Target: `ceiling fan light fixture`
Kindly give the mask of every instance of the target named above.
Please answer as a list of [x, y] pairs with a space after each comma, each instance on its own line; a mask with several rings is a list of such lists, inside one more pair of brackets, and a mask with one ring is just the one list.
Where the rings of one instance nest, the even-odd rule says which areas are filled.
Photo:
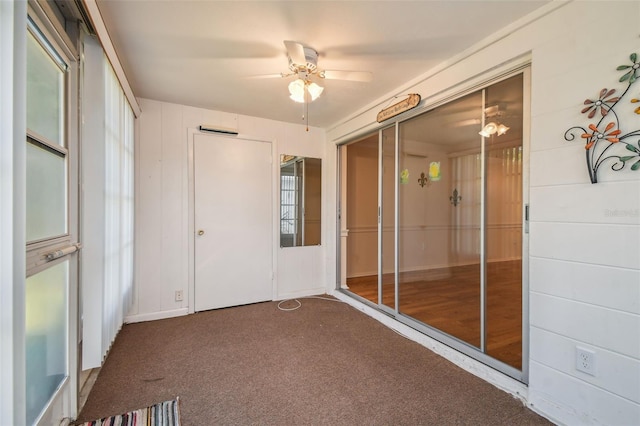
[[311, 101], [313, 101], [317, 99], [321, 94], [323, 92], [324, 88], [313, 82], [309, 83], [311, 84], [307, 84], [307, 89], [309, 93], [311, 96]]
[[311, 102], [317, 99], [320, 95], [323, 92], [324, 88], [315, 83], [308, 81], [310, 80], [297, 79], [289, 83], [288, 87], [290, 94], [290, 98], [296, 102], [301, 103], [305, 103], [305, 90], [309, 93]]
[[288, 87], [290, 94], [290, 98], [296, 102], [304, 103], [305, 99], [304, 95], [305, 89], [305, 82], [301, 79], [296, 79], [289, 84]]

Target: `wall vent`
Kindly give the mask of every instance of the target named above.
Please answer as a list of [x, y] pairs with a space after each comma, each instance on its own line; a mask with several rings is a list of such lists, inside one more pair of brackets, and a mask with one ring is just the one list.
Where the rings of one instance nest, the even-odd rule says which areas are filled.
[[198, 130], [205, 132], [216, 133], [230, 135], [238, 135], [238, 131], [234, 129], [217, 126], [209, 125], [200, 125]]

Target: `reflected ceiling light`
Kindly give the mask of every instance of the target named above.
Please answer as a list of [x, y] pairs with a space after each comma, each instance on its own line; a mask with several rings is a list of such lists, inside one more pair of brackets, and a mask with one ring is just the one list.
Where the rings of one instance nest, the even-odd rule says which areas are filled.
[[486, 124], [483, 129], [479, 132], [480, 135], [484, 137], [488, 137], [491, 135], [496, 133], [498, 128], [497, 124], [493, 122], [489, 122], [491, 123]]
[[312, 102], [318, 98], [324, 89], [320, 86], [308, 80], [297, 79], [290, 83], [288, 87], [290, 94], [290, 98], [296, 102], [300, 103], [304, 103], [307, 99], [304, 92], [308, 92], [310, 96], [310, 101]]
[[503, 124], [498, 124], [494, 122], [488, 122], [484, 127], [479, 133], [482, 137], [489, 137], [494, 134], [496, 134], [499, 136], [505, 134], [510, 128]]
[[499, 136], [505, 134], [510, 128], [503, 124], [498, 125], [497, 134]]

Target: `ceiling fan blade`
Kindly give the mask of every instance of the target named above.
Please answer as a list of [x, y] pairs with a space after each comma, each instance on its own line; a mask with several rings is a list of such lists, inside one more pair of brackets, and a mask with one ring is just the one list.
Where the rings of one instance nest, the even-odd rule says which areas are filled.
[[290, 73], [278, 73], [276, 74], [267, 74], [253, 75], [247, 76], [244, 78], [251, 79], [261, 79], [282, 78], [287, 77], [294, 74]]
[[284, 43], [287, 49], [288, 56], [294, 64], [303, 65], [307, 62], [306, 61], [303, 45], [297, 42], [285, 40]]
[[363, 71], [351, 71], [329, 70], [325, 70], [320, 73], [320, 76], [326, 79], [346, 80], [351, 81], [365, 82], [369, 82], [373, 80], [373, 75], [371, 72]]

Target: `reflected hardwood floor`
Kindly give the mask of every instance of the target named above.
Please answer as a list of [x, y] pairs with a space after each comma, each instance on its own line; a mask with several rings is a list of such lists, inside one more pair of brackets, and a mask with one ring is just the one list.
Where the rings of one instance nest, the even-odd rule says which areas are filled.
[[[400, 274], [399, 308], [400, 312], [472, 345], [478, 347], [480, 343], [480, 310], [479, 265], [476, 264]], [[487, 354], [517, 369], [522, 368], [522, 309], [521, 260], [492, 262], [487, 265]], [[378, 301], [377, 276], [367, 276], [346, 279], [350, 291], [374, 303]], [[383, 304], [394, 308], [393, 274], [384, 274], [383, 279]]]

